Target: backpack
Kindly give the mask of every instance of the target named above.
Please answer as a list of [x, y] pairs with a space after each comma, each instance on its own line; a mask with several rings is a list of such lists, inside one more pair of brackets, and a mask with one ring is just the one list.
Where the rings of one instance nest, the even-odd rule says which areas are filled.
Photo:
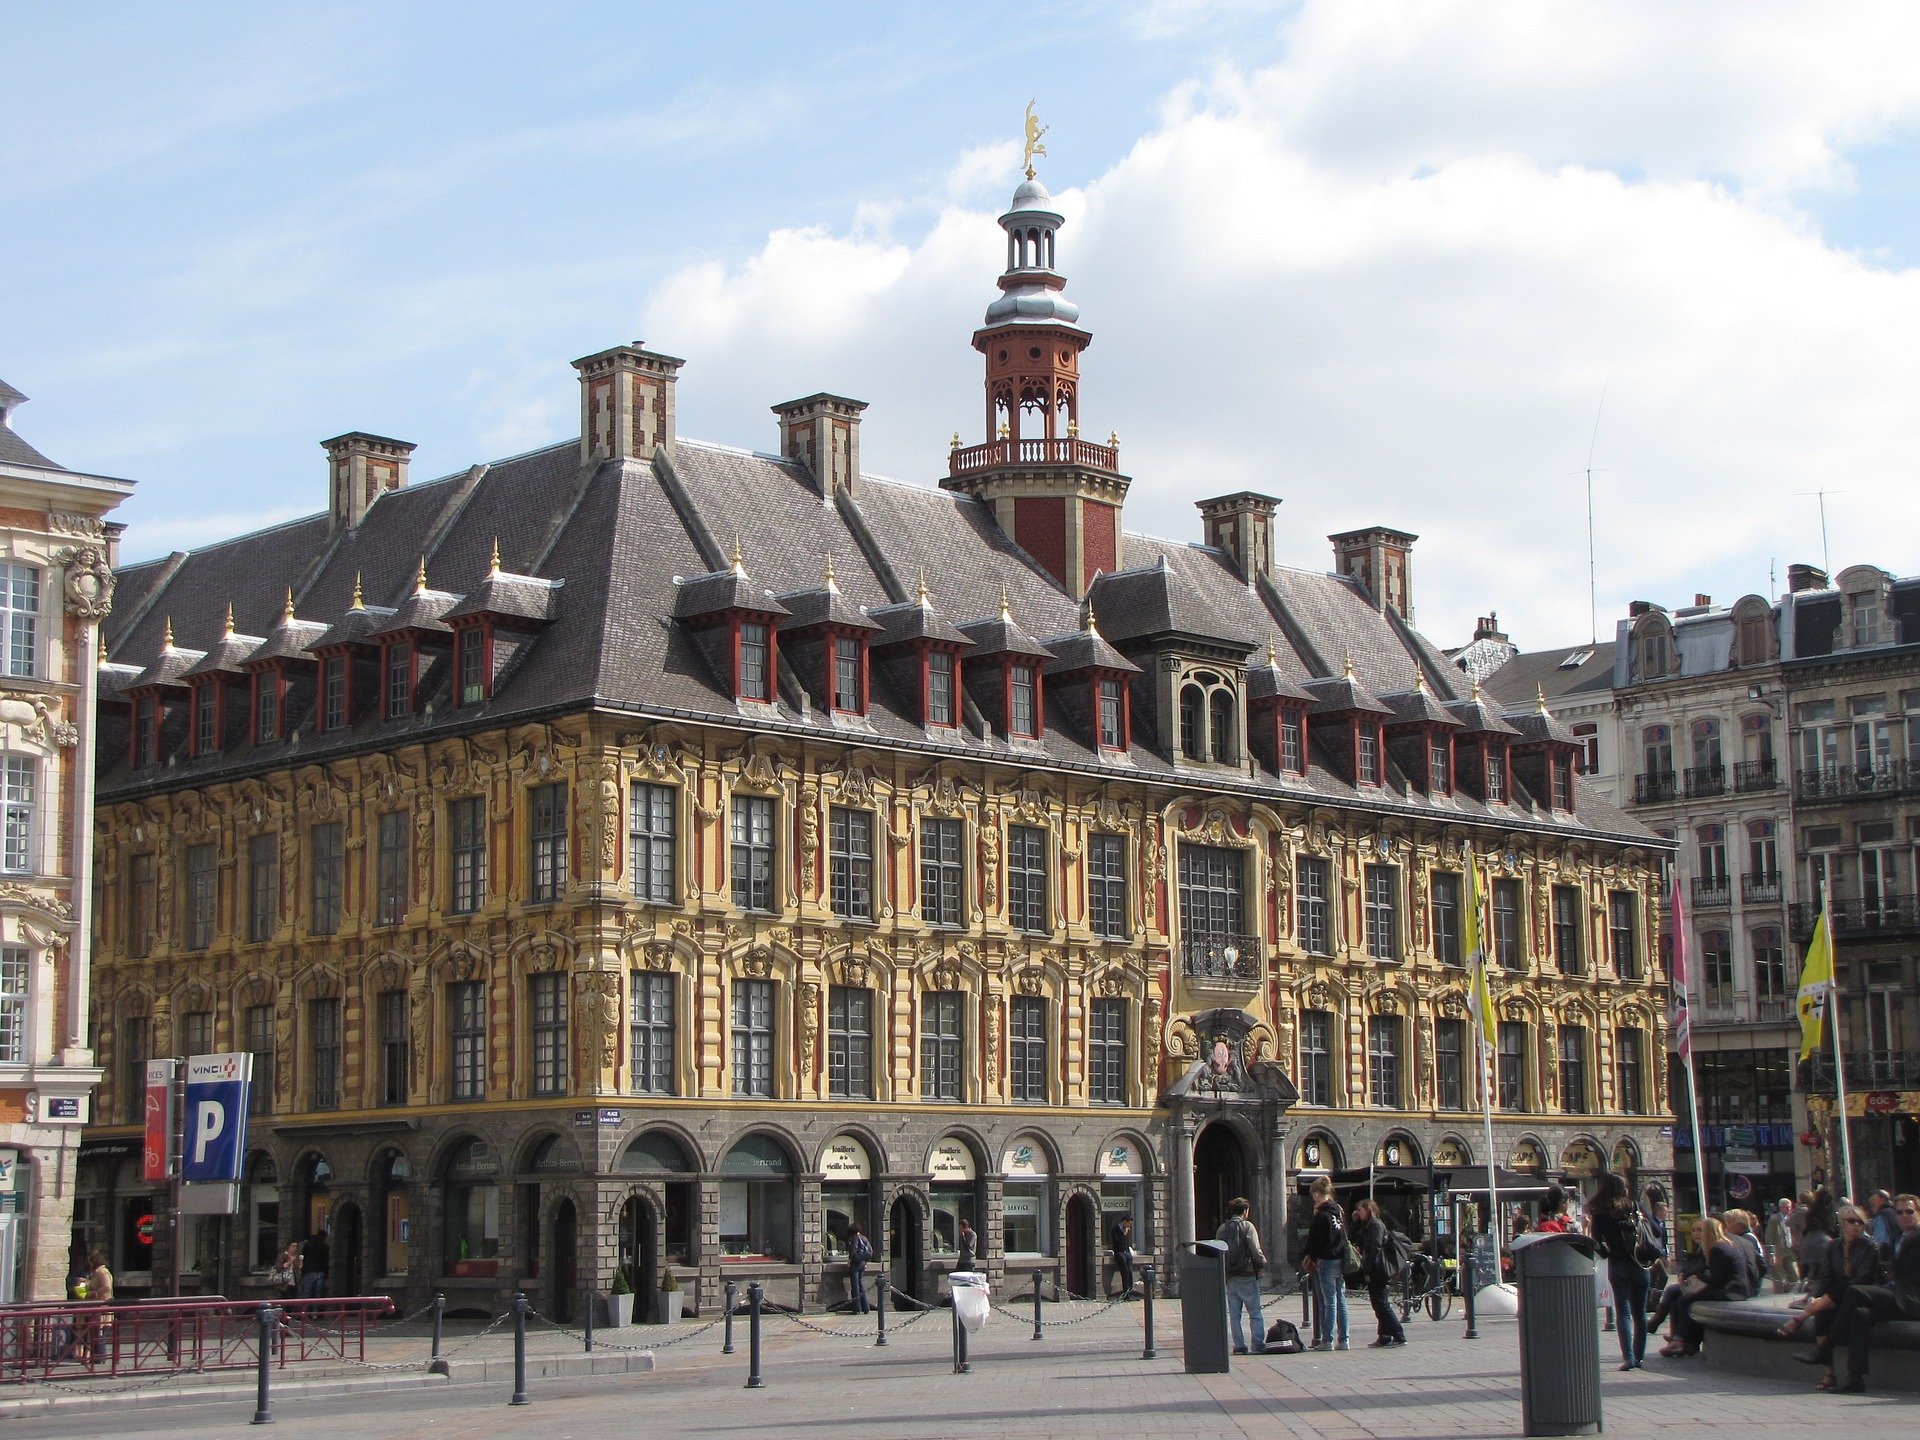
[[854, 1263], [864, 1265], [871, 1261], [873, 1252], [871, 1244], [865, 1234], [854, 1236], [849, 1252], [850, 1260]]
[[1243, 1219], [1229, 1220], [1225, 1228], [1227, 1232], [1225, 1264], [1226, 1273], [1230, 1276], [1258, 1275], [1268, 1262], [1256, 1241], [1251, 1224]]
[[1306, 1348], [1297, 1325], [1285, 1319], [1276, 1319], [1270, 1327], [1265, 1338], [1266, 1351], [1287, 1354], [1303, 1353]]
[[1387, 1227], [1383, 1255], [1387, 1266], [1389, 1279], [1398, 1280], [1407, 1274], [1412, 1265], [1415, 1250], [1410, 1237]]

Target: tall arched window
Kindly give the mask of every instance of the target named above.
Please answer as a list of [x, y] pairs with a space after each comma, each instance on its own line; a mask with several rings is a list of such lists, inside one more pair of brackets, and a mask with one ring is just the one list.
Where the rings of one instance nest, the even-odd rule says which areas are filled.
[[1233, 741], [1235, 728], [1233, 710], [1233, 696], [1225, 689], [1215, 689], [1209, 697], [1209, 736], [1210, 758], [1217, 763], [1233, 763], [1235, 757]]
[[1205, 705], [1204, 691], [1198, 685], [1190, 684], [1182, 688], [1180, 699], [1180, 740], [1182, 753], [1188, 758], [1198, 760], [1203, 759], [1203, 713]]
[[474, 1136], [461, 1142], [447, 1159], [443, 1174], [445, 1221], [443, 1258], [448, 1275], [492, 1275], [497, 1269], [501, 1230], [501, 1193], [498, 1156], [486, 1142]]

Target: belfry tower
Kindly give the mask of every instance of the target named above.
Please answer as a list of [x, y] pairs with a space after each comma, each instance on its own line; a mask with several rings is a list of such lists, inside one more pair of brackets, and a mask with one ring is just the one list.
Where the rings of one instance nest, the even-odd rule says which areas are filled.
[[985, 358], [986, 443], [963, 447], [956, 435], [944, 488], [975, 496], [993, 506], [999, 525], [1077, 599], [1083, 597], [1095, 575], [1119, 569], [1121, 508], [1130, 481], [1117, 470], [1117, 437], [1103, 444], [1080, 439], [1080, 357], [1093, 337], [1079, 325], [1079, 307], [1064, 297], [1065, 278], [1055, 269], [1056, 235], [1064, 221], [1030, 166], [1000, 223], [1007, 236], [1007, 266], [997, 282], [1002, 294], [990, 304], [972, 342]]

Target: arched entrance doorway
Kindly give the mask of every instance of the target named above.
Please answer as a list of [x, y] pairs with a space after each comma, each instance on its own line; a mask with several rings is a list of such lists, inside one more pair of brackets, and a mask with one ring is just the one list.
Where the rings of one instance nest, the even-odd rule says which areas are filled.
[[552, 1291], [550, 1301], [554, 1317], [563, 1324], [570, 1324], [576, 1319], [579, 1280], [577, 1247], [578, 1227], [576, 1206], [572, 1198], [564, 1198], [555, 1206], [550, 1224], [549, 1240], [550, 1270]]
[[907, 1196], [901, 1195], [895, 1199], [889, 1211], [888, 1224], [888, 1271], [890, 1284], [901, 1293], [916, 1300], [920, 1298], [919, 1290], [922, 1252], [921, 1219], [918, 1206]]
[[647, 1308], [653, 1301], [659, 1279], [656, 1234], [657, 1217], [654, 1206], [643, 1196], [637, 1194], [628, 1198], [621, 1211], [618, 1240], [621, 1264], [636, 1300], [635, 1312], [649, 1322], [654, 1318], [652, 1310]]
[[1194, 1234], [1196, 1239], [1211, 1239], [1226, 1220], [1229, 1201], [1243, 1195], [1250, 1199], [1250, 1173], [1242, 1141], [1229, 1125], [1215, 1122], [1202, 1130], [1194, 1145]]
[[360, 1294], [363, 1257], [362, 1215], [359, 1205], [349, 1201], [341, 1201], [334, 1206], [329, 1219], [330, 1228], [331, 1264], [328, 1279], [328, 1292], [336, 1297]]
[[1075, 1194], [1069, 1198], [1066, 1209], [1066, 1254], [1065, 1285], [1070, 1295], [1080, 1298], [1092, 1298], [1095, 1294], [1095, 1263], [1099, 1253], [1095, 1207], [1084, 1194]]

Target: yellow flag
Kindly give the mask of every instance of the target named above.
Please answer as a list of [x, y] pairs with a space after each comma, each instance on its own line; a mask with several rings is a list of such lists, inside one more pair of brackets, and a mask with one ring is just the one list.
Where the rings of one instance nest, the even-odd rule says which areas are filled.
[[1822, 1042], [1824, 1018], [1833, 977], [1833, 957], [1829, 917], [1824, 906], [1816, 922], [1801, 974], [1797, 1003], [1802, 1033], [1800, 1059], [1805, 1060], [1812, 1056]]
[[1476, 864], [1469, 853], [1467, 864], [1467, 900], [1464, 935], [1471, 975], [1470, 1003], [1480, 1029], [1483, 1042], [1490, 1050], [1496, 1046], [1496, 1024], [1487, 977], [1487, 949], [1481, 923], [1481, 907]]

